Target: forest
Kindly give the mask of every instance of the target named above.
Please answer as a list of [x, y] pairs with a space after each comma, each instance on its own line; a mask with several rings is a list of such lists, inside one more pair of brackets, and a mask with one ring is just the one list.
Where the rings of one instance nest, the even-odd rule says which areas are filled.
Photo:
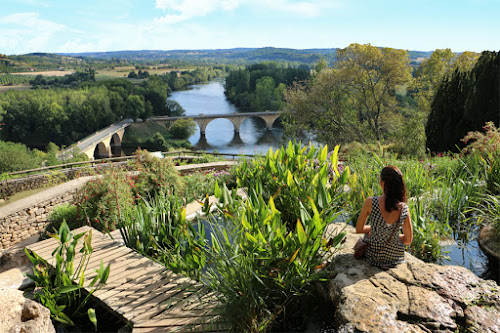
[[310, 74], [309, 66], [290, 67], [274, 62], [247, 65], [244, 69], [240, 69], [231, 71], [226, 79], [225, 88], [225, 92], [227, 99], [244, 111], [264, 111], [269, 110], [274, 111], [281, 110], [284, 105], [284, 96], [287, 88], [291, 86], [294, 82], [301, 82], [309, 78]]

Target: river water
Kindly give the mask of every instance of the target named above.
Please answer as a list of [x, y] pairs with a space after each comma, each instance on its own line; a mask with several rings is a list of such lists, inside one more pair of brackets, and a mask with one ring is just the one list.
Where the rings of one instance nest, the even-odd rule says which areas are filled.
[[[261, 118], [248, 118], [241, 125], [239, 134], [234, 131], [234, 127], [229, 119], [214, 119], [207, 127], [205, 136], [201, 136], [199, 130], [189, 139], [190, 143], [199, 150], [212, 151], [217, 150], [218, 152], [240, 154], [254, 154], [258, 153], [265, 154], [271, 146], [274, 149], [280, 147], [283, 134], [282, 130], [277, 123], [272, 130], [267, 130], [265, 123]], [[176, 91], [168, 98], [178, 102], [186, 111], [187, 116], [196, 116], [202, 114], [226, 114], [237, 113], [240, 111], [227, 100], [224, 94], [223, 80], [217, 80], [204, 84], [192, 85], [189, 90]]]

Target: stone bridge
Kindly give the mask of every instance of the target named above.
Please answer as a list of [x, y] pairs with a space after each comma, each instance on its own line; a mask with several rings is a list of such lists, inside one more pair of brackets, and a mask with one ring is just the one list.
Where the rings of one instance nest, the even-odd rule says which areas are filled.
[[67, 148], [69, 149], [61, 152], [61, 156], [69, 155], [74, 148], [75, 147], [87, 155], [90, 159], [94, 159], [94, 157], [105, 158], [112, 157], [112, 150], [117, 147], [121, 147], [121, 143], [125, 132], [125, 128], [129, 126], [134, 121], [129, 118], [113, 124], [75, 143], [74, 147]]
[[201, 114], [197, 116], [192, 116], [170, 117], [163, 116], [151, 117], [147, 119], [147, 121], [164, 122], [173, 122], [179, 119], [192, 119], [196, 122], [200, 129], [201, 135], [205, 135], [206, 128], [210, 122], [216, 119], [227, 119], [231, 121], [234, 127], [235, 132], [239, 133], [240, 126], [246, 119], [254, 117], [263, 119], [265, 121], [267, 130], [271, 130], [275, 122], [280, 116], [278, 112], [265, 111], [267, 112], [232, 113], [234, 114]]

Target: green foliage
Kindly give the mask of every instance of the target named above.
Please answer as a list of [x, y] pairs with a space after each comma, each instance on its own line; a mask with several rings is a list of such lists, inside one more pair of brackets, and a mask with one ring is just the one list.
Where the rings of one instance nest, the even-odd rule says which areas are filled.
[[389, 136], [401, 122], [401, 106], [395, 93], [396, 88], [408, 84], [411, 80], [411, 71], [408, 55], [405, 51], [388, 48], [380, 48], [369, 45], [352, 44], [344, 49], [338, 51], [335, 68], [324, 68], [305, 83], [297, 84], [286, 93], [287, 106], [283, 115], [284, 132], [294, 137], [306, 130], [318, 136], [318, 141], [329, 144], [336, 144], [357, 140], [365, 144], [373, 140], [379, 141]]
[[139, 86], [135, 86], [126, 79], [119, 79], [94, 82], [83, 82], [74, 89], [63, 89], [59, 88], [18, 91], [8, 91], [0, 95], [0, 108], [5, 111], [2, 129], [0, 133], [3, 139], [39, 146], [53, 142], [58, 145], [69, 145], [92, 133], [126, 117], [139, 118], [145, 119], [152, 115], [170, 115], [165, 102], [169, 90], [163, 86], [161, 80], [152, 78], [147, 80]]
[[[57, 240], [59, 244], [52, 254], [55, 260], [55, 268], [52, 270], [48, 262], [35, 253], [31, 253], [26, 249], [26, 253], [33, 266], [33, 274], [27, 274], [36, 284], [34, 298], [49, 309], [54, 320], [70, 326], [80, 325], [82, 329], [88, 328], [89, 323], [85, 323], [83, 319], [86, 315], [97, 331], [97, 322], [94, 309], [88, 308], [87, 304], [94, 292], [100, 289], [106, 282], [110, 273], [110, 265], [104, 267], [102, 260], [99, 268], [92, 274], [85, 277], [84, 273], [88, 266], [92, 252], [92, 230], [74, 235], [68, 227], [64, 221], [60, 227], [58, 233], [50, 236]], [[74, 260], [79, 260], [76, 266]], [[79, 244], [81, 248], [77, 253]], [[84, 287], [88, 292], [83, 292]]]
[[195, 200], [202, 200], [208, 195], [213, 195], [216, 179], [212, 173], [206, 173], [196, 172], [185, 176], [181, 178], [185, 184], [182, 197], [186, 200], [187, 203], [193, 202]]
[[409, 210], [413, 226], [413, 240], [410, 246], [410, 252], [418, 258], [427, 262], [433, 262], [443, 257], [443, 253], [441, 251], [441, 247], [439, 243], [443, 236], [442, 224], [439, 221], [433, 220], [429, 207], [430, 204], [428, 200], [415, 197], [409, 203]]
[[198, 277], [206, 262], [205, 255], [201, 250], [205, 245], [205, 234], [201, 222], [196, 230], [192, 223], [186, 220], [185, 211], [182, 199], [176, 196], [160, 192], [153, 198], [140, 200], [137, 205], [124, 210], [119, 223], [120, 231], [127, 246], [143, 254], [163, 262], [168, 268], [177, 273], [181, 272], [193, 277]]
[[266, 202], [272, 197], [277, 208], [280, 212], [283, 220], [288, 222], [288, 228], [293, 229], [297, 220], [300, 216], [301, 207], [304, 206], [310, 214], [313, 214], [312, 203], [319, 209], [321, 218], [327, 222], [331, 222], [343, 203], [343, 186], [349, 178], [349, 172], [348, 168], [340, 175], [338, 168], [338, 145], [329, 156], [326, 145], [321, 149], [317, 149], [314, 145], [302, 147], [301, 143], [289, 142], [287, 147], [283, 147], [274, 152], [271, 148], [264, 158], [255, 158], [249, 161], [245, 160], [237, 167], [236, 171], [238, 188], [252, 188], [262, 195]]
[[29, 150], [25, 145], [18, 143], [0, 141], [0, 173], [18, 171], [32, 169], [40, 167], [44, 158], [44, 154], [37, 150]]
[[178, 172], [175, 168], [174, 164], [171, 159], [160, 159], [151, 155], [147, 151], [137, 150], [135, 154], [136, 158], [130, 162], [132, 169], [139, 173], [135, 181], [135, 187], [136, 195], [147, 197], [162, 192], [167, 194], [178, 193], [182, 192], [183, 186], [181, 179]]
[[171, 134], [174, 138], [182, 139], [186, 140], [196, 132], [196, 124], [191, 117], [188, 119], [179, 119], [174, 122], [171, 126], [169, 130]]
[[284, 94], [287, 87], [291, 86], [294, 82], [308, 79], [310, 74], [308, 68], [296, 67], [288, 67], [272, 62], [250, 65], [243, 69], [231, 71], [226, 79], [225, 88], [225, 94], [229, 100], [243, 110], [252, 111], [280, 110], [284, 103]]
[[45, 229], [50, 232], [54, 229], [60, 230], [59, 229], [63, 222], [66, 222], [71, 230], [76, 228], [79, 226], [77, 210], [77, 206], [73, 204], [63, 204], [55, 207], [48, 217], [50, 222], [49, 226]]
[[485, 132], [484, 134], [478, 131], [474, 132], [470, 132], [461, 140], [468, 145], [462, 151], [466, 153], [472, 153], [472, 155], [479, 157], [484, 167], [486, 186], [489, 192], [496, 195], [500, 193], [500, 130], [495, 126], [493, 122], [487, 122], [483, 128]]
[[498, 236], [500, 236], [500, 197], [497, 195], [492, 195], [488, 194], [483, 197], [481, 202], [478, 206], [473, 208], [474, 213], [477, 215], [478, 221], [480, 223], [482, 222], [490, 224], [493, 226]]
[[[295, 220], [296, 227], [291, 232], [289, 227], [290, 221], [284, 218], [271, 197], [267, 203], [261, 194], [270, 190], [263, 188], [249, 187], [249, 196], [245, 201], [237, 198], [235, 189], [231, 193], [225, 186], [221, 189], [217, 185], [215, 193], [219, 200], [217, 207], [218, 217], [212, 218], [217, 222], [212, 224], [212, 245], [208, 250], [208, 259], [211, 263], [203, 277], [216, 292], [221, 303], [224, 315], [230, 322], [234, 331], [266, 332], [272, 330], [277, 321], [287, 322], [287, 316], [298, 315], [292, 311], [293, 305], [300, 301], [301, 297], [312, 292], [315, 283], [326, 277], [326, 272], [321, 269], [339, 247], [346, 233], [341, 232], [331, 235], [329, 239], [322, 238], [327, 224], [315, 204], [313, 198], [309, 198], [309, 210], [300, 203], [299, 219]], [[285, 325], [282, 329], [287, 331], [293, 328]], [[209, 205], [205, 204], [205, 213], [210, 210]]]
[[89, 225], [102, 232], [108, 232], [116, 229], [118, 218], [120, 214], [120, 208], [132, 205], [134, 200], [132, 188], [133, 184], [133, 180], [122, 171], [116, 170], [110, 170], [98, 178], [88, 181], [82, 188], [77, 191], [74, 202], [77, 208], [77, 219], [81, 225]]
[[499, 108], [500, 56], [500, 52], [483, 52], [477, 63], [471, 71], [464, 72], [457, 70], [443, 80], [437, 91], [432, 104], [432, 109], [426, 126], [427, 146], [431, 151], [455, 151], [457, 145], [460, 149], [464, 145], [461, 139], [470, 131], [479, 131], [485, 122], [492, 121], [498, 125], [499, 117], [498, 112]]

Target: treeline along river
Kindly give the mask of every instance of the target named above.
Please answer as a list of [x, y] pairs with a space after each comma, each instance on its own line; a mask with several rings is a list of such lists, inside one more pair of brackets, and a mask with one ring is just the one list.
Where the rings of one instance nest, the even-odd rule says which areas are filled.
[[[271, 131], [267, 130], [265, 122], [259, 118], [250, 118], [245, 120], [240, 128], [240, 132], [236, 133], [233, 125], [229, 119], [214, 119], [207, 127], [205, 136], [201, 136], [199, 130], [189, 139], [190, 143], [199, 150], [212, 151], [216, 150], [220, 152], [240, 154], [251, 154], [260, 153], [265, 154], [270, 147], [277, 148], [281, 146], [281, 141], [283, 134], [282, 129], [275, 126]], [[237, 107], [228, 102], [224, 94], [223, 80], [216, 80], [206, 84], [192, 85], [189, 90], [176, 91], [171, 94], [170, 99], [178, 102], [186, 111], [186, 116], [197, 116], [201, 114], [207, 115], [212, 114], [230, 114], [240, 112]]]

